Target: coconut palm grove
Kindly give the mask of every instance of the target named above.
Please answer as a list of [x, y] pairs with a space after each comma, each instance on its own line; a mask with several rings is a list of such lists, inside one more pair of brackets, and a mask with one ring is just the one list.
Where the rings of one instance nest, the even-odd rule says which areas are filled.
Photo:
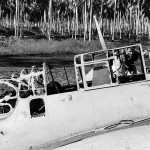
[[116, 38], [134, 38], [137, 40], [142, 37], [149, 39], [150, 37], [150, 0], [0, 0], [0, 36], [13, 36], [17, 38], [26, 36], [30, 35], [34, 35], [35, 31], [42, 36], [50, 40], [52, 39], [72, 37], [76, 39], [76, 38], [81, 37], [84, 41], [89, 39], [89, 41], [97, 35], [97, 31], [93, 17], [95, 15], [99, 23], [103, 36], [111, 38], [113, 40]]

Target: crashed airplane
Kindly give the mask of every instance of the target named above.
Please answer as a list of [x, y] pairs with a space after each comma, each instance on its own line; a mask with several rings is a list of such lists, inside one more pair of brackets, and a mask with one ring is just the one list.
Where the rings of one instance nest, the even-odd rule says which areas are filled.
[[[44, 147], [49, 147], [49, 149], [89, 149], [93, 145], [94, 150], [101, 148], [105, 150], [112, 149], [118, 149], [117, 145], [124, 149], [132, 145], [132, 148], [143, 148], [145, 145], [150, 147], [147, 142], [143, 147], [138, 146], [140, 139], [144, 137], [150, 140], [150, 136], [148, 133], [148, 125], [137, 128], [138, 124], [150, 118], [150, 75], [148, 70], [145, 65], [144, 55], [141, 44], [112, 49], [80, 54], [74, 57], [74, 62], [76, 81], [76, 85], [63, 86], [59, 83], [55, 81], [49, 68], [45, 62], [41, 70], [34, 67], [29, 71], [27, 69], [23, 69], [18, 77], [12, 77], [9, 79], [0, 79], [0, 150], [8, 150], [12, 149], [17, 150], [29, 150], [44, 149]], [[130, 141], [131, 133], [133, 137], [138, 139], [133, 143]], [[131, 60], [126, 61], [125, 59], [128, 59], [127, 54]], [[132, 60], [131, 56], [134, 56]], [[147, 129], [141, 129], [145, 127]]]

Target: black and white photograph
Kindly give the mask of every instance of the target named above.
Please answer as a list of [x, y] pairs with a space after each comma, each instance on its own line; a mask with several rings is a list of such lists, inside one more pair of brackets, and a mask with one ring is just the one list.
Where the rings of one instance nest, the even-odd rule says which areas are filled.
[[150, 0], [0, 0], [0, 150], [150, 150]]

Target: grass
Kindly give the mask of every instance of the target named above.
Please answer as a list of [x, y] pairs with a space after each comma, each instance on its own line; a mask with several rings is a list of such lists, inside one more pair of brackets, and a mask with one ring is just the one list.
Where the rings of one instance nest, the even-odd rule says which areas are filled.
[[[90, 43], [89, 41], [83, 42], [83, 40], [67, 39], [68, 40], [56, 41], [49, 41], [45, 39], [40, 40], [30, 39], [21, 39], [15, 40], [12, 38], [10, 38], [2, 42], [0, 42], [0, 54], [3, 55], [27, 55], [25, 54], [32, 55], [36, 55], [41, 54], [45, 55], [50, 54], [77, 54], [85, 52], [96, 51], [102, 49], [101, 45], [99, 41], [100, 40], [92, 40]], [[109, 49], [111, 48], [128, 45], [130, 44], [134, 44], [134, 42], [130, 43], [128, 42], [114, 41], [114, 42], [106, 40], [106, 44]], [[143, 49], [150, 49], [149, 46], [149, 42], [145, 43], [142, 40], [143, 45]]]
[[44, 39], [42, 40], [27, 39], [25, 40], [18, 39], [18, 40], [11, 42], [13, 41], [4, 41], [4, 42], [0, 44], [0, 51], [1, 55], [20, 55], [27, 54], [31, 55], [42, 54], [76, 54], [91, 51], [95, 51], [101, 49], [101, 47], [98, 41], [87, 42], [89, 41], [84, 42], [81, 40], [69, 39], [61, 41], [49, 41]]

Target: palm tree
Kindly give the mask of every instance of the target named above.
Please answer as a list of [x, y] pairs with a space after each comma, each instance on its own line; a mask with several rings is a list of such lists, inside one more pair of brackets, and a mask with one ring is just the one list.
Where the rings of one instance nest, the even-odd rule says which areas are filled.
[[150, 19], [150, 1], [149, 0], [145, 0], [145, 1], [142, 6], [142, 11], [144, 15], [144, 17], [148, 17], [146, 18]]
[[87, 1], [85, 0], [84, 3], [84, 42], [86, 38], [87, 26]]
[[[127, 7], [128, 9], [129, 1], [127, 0], [108, 0], [107, 5], [108, 3], [108, 8], [106, 9], [110, 9], [112, 10], [113, 8], [114, 16], [113, 15], [111, 19], [113, 19], [113, 29], [112, 36], [112, 40], [114, 40], [115, 26], [118, 28], [118, 26], [119, 26], [120, 30], [121, 33], [121, 23], [120, 25], [121, 19], [122, 17], [127, 18], [127, 14], [128, 10]], [[116, 23], [116, 17], [120, 18], [118, 20], [119, 25], [118, 25]], [[109, 17], [111, 16], [109, 13]]]
[[89, 41], [91, 41], [91, 35], [92, 23], [92, 16], [93, 4], [93, 0], [90, 0], [90, 19], [89, 32]]
[[16, 0], [16, 10], [15, 23], [15, 36], [17, 39], [19, 32], [19, 0]]
[[143, 1], [142, 6], [140, 3], [142, 13], [145, 19], [145, 24], [144, 22], [145, 26], [145, 32], [147, 33], [148, 31], [149, 38], [150, 40], [150, 1], [148, 0], [144, 0], [144, 3]]
[[48, 16], [48, 20], [49, 24], [48, 22], [49, 29], [48, 27], [48, 37], [49, 41], [51, 38], [51, 34], [52, 22], [52, 0], [49, 0], [49, 7]]
[[9, 27], [9, 25], [12, 26], [12, 20], [14, 15], [15, 9], [14, 10], [15, 7], [14, 0], [4, 0], [0, 1], [0, 19], [4, 19], [5, 17], [6, 22], [5, 20], [6, 24], [6, 27]]

